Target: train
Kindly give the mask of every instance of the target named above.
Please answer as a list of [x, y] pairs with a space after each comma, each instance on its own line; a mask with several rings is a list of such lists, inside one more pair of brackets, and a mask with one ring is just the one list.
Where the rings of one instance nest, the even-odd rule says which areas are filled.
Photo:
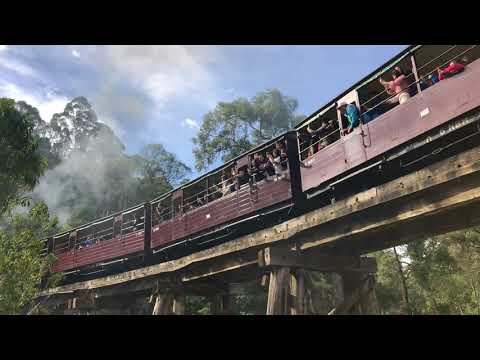
[[[385, 182], [461, 151], [478, 145], [480, 133], [480, 50], [477, 45], [411, 45], [374, 71], [343, 92], [288, 131], [258, 146], [199, 177], [152, 200], [45, 239], [45, 253], [54, 253], [56, 260], [50, 273], [64, 273], [64, 282], [69, 282], [93, 278], [174, 259], [276, 224]], [[389, 71], [395, 68], [408, 69], [405, 73], [410, 97], [407, 102], [400, 104], [390, 101], [394, 96], [386, 91], [377, 79], [387, 77]], [[274, 174], [258, 177], [252, 167], [257, 156], [275, 153], [284, 155]], [[425, 83], [439, 68], [461, 58], [469, 58], [465, 70], [441, 81]], [[348, 122], [338, 107], [342, 104], [354, 104], [360, 113], [360, 123], [347, 134]], [[312, 127], [316, 131], [312, 141]]]

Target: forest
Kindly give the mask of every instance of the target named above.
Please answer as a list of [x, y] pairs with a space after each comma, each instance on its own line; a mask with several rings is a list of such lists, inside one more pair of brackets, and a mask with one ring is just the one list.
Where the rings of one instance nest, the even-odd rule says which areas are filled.
[[[86, 97], [78, 97], [66, 104], [63, 112], [55, 114], [51, 119], [42, 119], [38, 110], [20, 99], [0, 98], [0, 314], [18, 314], [34, 297], [41, 279], [55, 260], [53, 256], [41, 257], [42, 238], [157, 197], [192, 178], [193, 167], [198, 171], [206, 171], [217, 161], [226, 161], [292, 127], [305, 116], [298, 114], [298, 100], [283, 94], [278, 89], [269, 89], [259, 93], [250, 99], [240, 98], [230, 102], [220, 102], [204, 116], [197, 135], [192, 139], [194, 164], [190, 166], [181, 161], [161, 144], [145, 144], [139, 154], [128, 154], [123, 143], [112, 129], [98, 118], [94, 109]], [[472, 228], [424, 239], [419, 239], [406, 245], [369, 254], [377, 259], [376, 294], [382, 314], [480, 314], [480, 229]], [[333, 306], [333, 276], [316, 274], [312, 280], [318, 303], [312, 304], [317, 313], [327, 313]], [[264, 314], [267, 294], [253, 289], [249, 295], [234, 295], [232, 307], [236, 314]], [[188, 314], [210, 314], [207, 300], [199, 297], [188, 297], [186, 310]], [[61, 278], [51, 277], [48, 286], [55, 286]]]

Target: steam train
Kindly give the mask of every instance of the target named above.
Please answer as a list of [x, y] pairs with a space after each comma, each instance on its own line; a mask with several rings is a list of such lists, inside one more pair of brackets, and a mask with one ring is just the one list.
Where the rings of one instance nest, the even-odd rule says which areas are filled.
[[[196, 179], [150, 201], [45, 239], [45, 251], [57, 256], [52, 273], [62, 272], [67, 282], [91, 278], [176, 258], [278, 223], [347, 196], [380, 184], [478, 144], [480, 130], [480, 51], [477, 45], [417, 45], [409, 47], [308, 117], [291, 130], [243, 154]], [[394, 67], [410, 70], [406, 76], [411, 97], [407, 102], [385, 108], [392, 96], [385, 92], [378, 80]], [[252, 161], [255, 154], [272, 153], [276, 147], [286, 151], [283, 169], [261, 180], [252, 175]], [[469, 62], [464, 71], [449, 78], [422, 88], [422, 82], [441, 67], [467, 54]], [[348, 123], [338, 108], [339, 103], [355, 104], [362, 114], [360, 124], [349, 133], [344, 132]], [[319, 129], [329, 120], [328, 132], [320, 132], [314, 141], [304, 141], [304, 134], [313, 127]], [[376, 118], [367, 122], [365, 115], [376, 112]]]

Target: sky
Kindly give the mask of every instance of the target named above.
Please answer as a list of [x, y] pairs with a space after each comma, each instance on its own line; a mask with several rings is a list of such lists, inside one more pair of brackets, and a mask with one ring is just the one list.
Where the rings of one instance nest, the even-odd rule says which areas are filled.
[[101, 121], [109, 125], [125, 144], [127, 154], [138, 153], [146, 143], [159, 143], [193, 169], [194, 165], [192, 138], [198, 130], [204, 114], [212, 110], [219, 101], [231, 101], [238, 97], [250, 98], [260, 91], [276, 87], [285, 95], [296, 98], [299, 102], [298, 114], [309, 115], [346, 89], [403, 50], [407, 45], [277, 46], [256, 45], [206, 46], [146, 46], [138, 45], [90, 46], [60, 45], [52, 46], [0, 45], [0, 96], [25, 101], [38, 109], [43, 120], [49, 121], [54, 113], [62, 112], [67, 102], [78, 96], [84, 96], [89, 100]]

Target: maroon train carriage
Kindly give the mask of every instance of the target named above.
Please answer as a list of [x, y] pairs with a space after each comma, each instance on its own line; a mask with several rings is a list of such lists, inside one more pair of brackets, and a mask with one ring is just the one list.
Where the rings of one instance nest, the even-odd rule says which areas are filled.
[[[302, 187], [308, 199], [332, 189], [344, 179], [358, 177], [360, 172], [382, 164], [387, 160], [406, 155], [416, 147], [429, 145], [433, 152], [442, 150], [440, 146], [434, 147], [433, 140], [447, 136], [451, 143], [445, 147], [478, 133], [478, 114], [469, 118], [461, 118], [466, 114], [479, 109], [480, 102], [480, 51], [477, 45], [453, 46], [435, 46], [412, 46], [387, 65], [380, 68], [375, 75], [363, 80], [328, 104], [313, 116], [308, 118], [297, 127], [300, 140], [307, 127], [318, 128], [326, 120], [335, 119], [336, 125], [318, 136], [318, 140], [311, 145], [300, 142], [299, 158], [305, 166], [300, 167]], [[343, 102], [354, 104], [365, 113], [371, 113], [388, 102], [388, 97], [378, 80], [379, 76], [386, 77], [383, 73], [396, 66], [413, 71], [407, 76], [409, 85], [408, 89], [412, 97], [405, 103], [397, 105], [365, 124], [361, 123], [351, 133], [343, 135], [341, 130], [348, 126], [337, 109], [337, 105]], [[463, 72], [434, 84], [422, 91], [420, 87], [419, 74], [425, 75], [435, 73], [438, 67], [467, 54], [470, 61]], [[464, 138], [455, 137], [451, 132], [458, 131], [475, 121], [477, 126], [471, 126], [461, 134]], [[416, 149], [419, 158], [425, 157], [426, 148]], [[425, 139], [420, 141], [422, 133]], [[432, 129], [439, 129], [435, 134]], [[409, 143], [409, 147], [401, 147]], [[414, 139], [417, 143], [411, 144]]]
[[140, 205], [116, 214], [111, 215], [55, 236], [49, 240], [49, 247], [57, 259], [51, 272], [62, 272], [67, 275], [78, 273], [80, 269], [87, 268], [95, 263], [96, 269], [137, 257], [143, 257], [145, 246], [145, 218], [146, 206]]
[[[142, 265], [150, 263], [153, 255], [164, 257], [178, 256], [192, 251], [193, 247], [180, 245], [198, 245], [205, 241], [213, 243], [229, 235], [227, 230], [243, 228], [237, 234], [270, 224], [275, 221], [280, 221], [282, 215], [293, 207], [295, 196], [302, 196], [300, 187], [298, 153], [296, 134], [293, 130], [238, 157], [225, 165], [150, 202], [121, 212], [57, 235], [50, 239], [51, 250], [58, 259], [51, 272], [62, 272], [72, 278], [78, 275], [91, 275], [103, 270], [110, 271], [111, 264]], [[244, 176], [245, 181], [238, 175], [252, 173], [252, 158], [254, 154], [265, 154], [272, 151], [277, 145], [286, 149], [286, 157], [280, 165], [276, 174], [257, 181], [255, 176]], [[259, 219], [264, 220], [256, 223], [251, 227], [252, 223]], [[142, 261], [134, 263], [137, 258]], [[212, 240], [211, 234], [215, 234]]]
[[[288, 132], [280, 137], [272, 140], [244, 154], [199, 178], [151, 202], [152, 206], [152, 222], [151, 245], [154, 254], [164, 253], [174, 245], [178, 248], [179, 243], [185, 244], [189, 242], [194, 245], [217, 240], [228, 235], [228, 230], [236, 230], [237, 236], [239, 228], [254, 230], [249, 224], [260, 218], [266, 222], [266, 215], [276, 214], [278, 222], [282, 213], [294, 206], [295, 197], [302, 196], [300, 187], [298, 152], [298, 145], [295, 132]], [[287, 156], [275, 174], [258, 181], [253, 173], [252, 163], [254, 155], [272, 153], [275, 148], [281, 146], [285, 148]], [[267, 221], [271, 223], [274, 216]]]

